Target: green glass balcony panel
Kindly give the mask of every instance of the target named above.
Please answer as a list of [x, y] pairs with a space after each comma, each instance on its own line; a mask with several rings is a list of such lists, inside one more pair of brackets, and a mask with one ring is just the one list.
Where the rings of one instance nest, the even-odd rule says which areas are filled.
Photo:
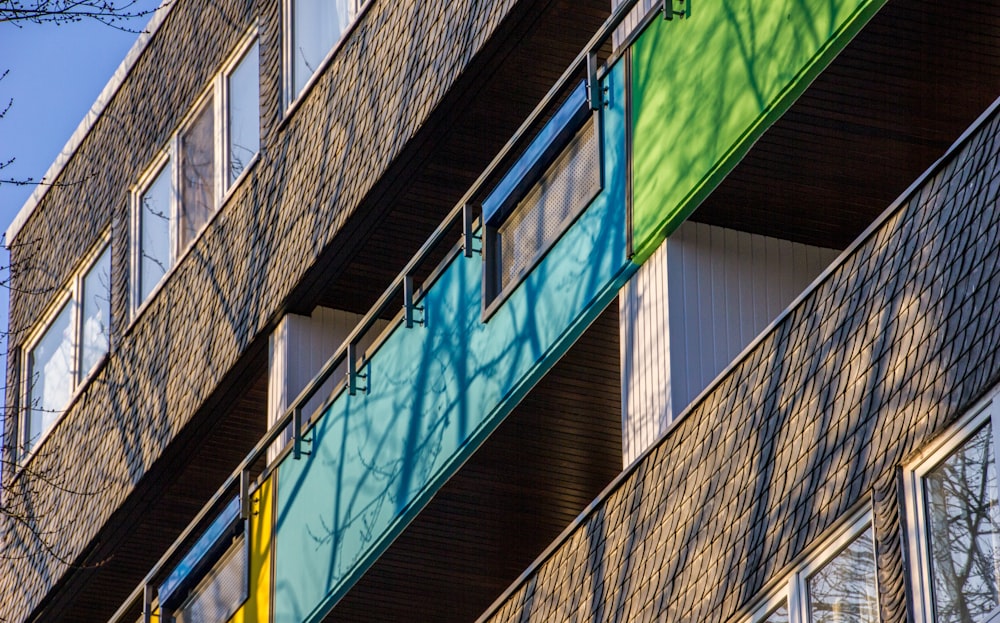
[[654, 20], [633, 45], [632, 94], [634, 233], [636, 261], [641, 263], [681, 224], [734, 167], [763, 132], [776, 121], [886, 1], [881, 0], [691, 0], [691, 15], [684, 19]]

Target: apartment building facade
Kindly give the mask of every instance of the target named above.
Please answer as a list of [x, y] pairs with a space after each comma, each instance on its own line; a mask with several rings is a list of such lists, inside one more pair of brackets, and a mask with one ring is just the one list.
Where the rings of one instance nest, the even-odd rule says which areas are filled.
[[5, 518], [0, 617], [14, 621], [656, 620], [679, 621], [991, 621], [1000, 611], [995, 435], [998, 149], [1000, 10], [984, 0], [925, 6], [893, 0], [432, 2], [178, 1], [162, 7], [48, 177], [69, 182], [38, 190], [6, 233], [13, 263], [5, 443], [4, 497], [19, 512]]

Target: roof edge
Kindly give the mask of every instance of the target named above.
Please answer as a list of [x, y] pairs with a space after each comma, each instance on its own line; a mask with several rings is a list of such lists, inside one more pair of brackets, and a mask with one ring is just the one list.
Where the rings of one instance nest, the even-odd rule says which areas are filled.
[[22, 229], [50, 188], [54, 185], [50, 182], [58, 177], [89, 134], [136, 64], [152, 38], [167, 17], [176, 0], [163, 0], [146, 25], [93, 104], [34, 190], [7, 228], [4, 239], [4, 246], [10, 250], [13, 241]]

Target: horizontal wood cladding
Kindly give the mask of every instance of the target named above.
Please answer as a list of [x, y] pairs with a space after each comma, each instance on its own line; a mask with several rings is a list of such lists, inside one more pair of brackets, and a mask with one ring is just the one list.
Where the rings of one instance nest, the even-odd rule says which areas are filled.
[[[423, 127], [449, 129], [438, 108], [444, 99], [468, 100], [485, 85], [524, 32], [546, 13], [550, 19], [569, 6], [564, 2], [473, 1], [391, 2], [375, 0], [287, 121], [280, 102], [280, 2], [179, 2], [60, 178], [82, 183], [51, 189], [22, 230], [13, 260], [20, 266], [11, 303], [11, 326], [17, 331], [31, 326], [97, 233], [112, 227], [114, 325], [109, 360], [53, 431], [32, 467], [63, 475], [79, 489], [98, 492], [85, 499], [48, 487], [37, 487], [26, 502], [38, 510], [51, 545], [67, 560], [90, 564], [99, 539], [121, 531], [139, 509], [156, 510], [149, 493], [166, 485], [145, 483], [152, 466], [164, 464], [175, 440], [194, 423], [207, 419], [216, 399], [247, 384], [247, 358], [265, 348], [267, 332], [292, 301], [316, 300], [326, 282], [306, 283], [320, 260], [374, 223], [353, 217], [368, 197], [383, 193], [385, 184], [400, 188], [401, 179], [387, 180], [388, 170], [398, 175], [421, 161], [428, 144], [413, 145]], [[241, 36], [255, 22], [260, 27], [262, 142], [261, 158], [131, 327], [127, 321], [128, 193]], [[60, 586], [81, 570], [57, 561], [24, 530], [4, 528], [5, 547], [18, 559], [6, 563], [0, 578], [0, 618], [18, 622], [54, 603]], [[58, 620], [65, 611], [45, 610], [44, 620]], [[584, 13], [600, 23], [596, 3]], [[11, 344], [17, 348], [24, 335], [15, 331]], [[139, 484], [151, 488], [135, 497]]]
[[1000, 115], [994, 114], [945, 164], [876, 228], [822, 283], [787, 316], [612, 489], [539, 567], [533, 569], [486, 618], [490, 621], [615, 620], [725, 622], [750, 603], [769, 582], [777, 581], [801, 553], [856, 506], [872, 502], [879, 557], [881, 619], [890, 623], [907, 621], [896, 472], [900, 463], [940, 432], [998, 381], [1000, 365], [1000, 211], [993, 209], [1000, 195]]

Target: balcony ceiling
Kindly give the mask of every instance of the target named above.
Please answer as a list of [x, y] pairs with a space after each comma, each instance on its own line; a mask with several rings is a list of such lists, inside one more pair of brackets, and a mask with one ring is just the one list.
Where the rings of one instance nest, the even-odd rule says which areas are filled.
[[[472, 63], [422, 129], [349, 219], [334, 248], [328, 249], [296, 293], [291, 309], [307, 314], [315, 304], [364, 313], [483, 172], [610, 15], [611, 0], [539, 0], [518, 3], [513, 16]], [[425, 275], [443, 255], [444, 248], [427, 263]], [[458, 240], [457, 230], [450, 240]], [[610, 52], [610, 40], [604, 52]]]
[[755, 146], [713, 194], [696, 210], [692, 220], [833, 248], [845, 248], [962, 134], [965, 130], [1000, 94], [1000, 4], [992, 0], [955, 0], [947, 2], [910, 2], [891, 0]]

